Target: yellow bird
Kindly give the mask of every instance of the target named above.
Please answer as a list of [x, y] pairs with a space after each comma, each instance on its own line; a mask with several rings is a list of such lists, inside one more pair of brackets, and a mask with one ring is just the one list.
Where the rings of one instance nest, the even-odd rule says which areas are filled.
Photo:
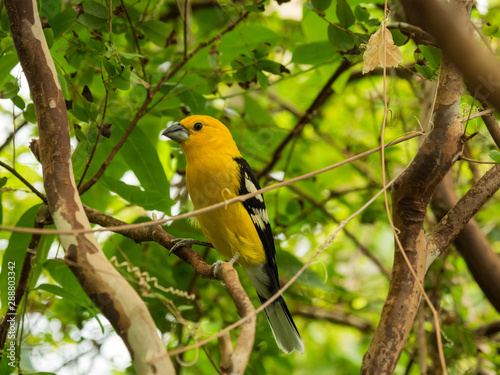
[[[162, 134], [179, 143], [187, 159], [186, 178], [187, 188], [195, 209], [200, 209], [260, 189], [258, 181], [247, 162], [242, 157], [227, 127], [216, 119], [209, 116], [196, 115], [188, 117], [166, 129]], [[265, 302], [280, 289], [273, 236], [263, 196], [260, 194], [241, 203], [237, 203], [198, 215], [198, 220], [205, 236], [213, 246], [226, 260], [233, 259], [243, 267], [255, 288], [261, 302]], [[304, 353], [304, 345], [284, 300], [281, 295], [264, 310], [279, 348], [289, 354], [295, 350]], [[186, 241], [178, 244], [186, 245]]]

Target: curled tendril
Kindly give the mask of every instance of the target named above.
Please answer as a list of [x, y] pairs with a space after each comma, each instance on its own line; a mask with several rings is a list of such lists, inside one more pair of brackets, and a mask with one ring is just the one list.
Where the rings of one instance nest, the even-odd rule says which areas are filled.
[[182, 290], [171, 287], [166, 288], [158, 284], [158, 280], [155, 276], [151, 277], [149, 273], [145, 271], [141, 272], [140, 268], [131, 264], [127, 261], [120, 263], [116, 256], [110, 257], [110, 262], [117, 268], [125, 268], [127, 272], [135, 275], [138, 280], [138, 284], [144, 291], [149, 292], [152, 288], [150, 284], [151, 282], [155, 288], [166, 293], [169, 293], [192, 301], [195, 299], [195, 295]]

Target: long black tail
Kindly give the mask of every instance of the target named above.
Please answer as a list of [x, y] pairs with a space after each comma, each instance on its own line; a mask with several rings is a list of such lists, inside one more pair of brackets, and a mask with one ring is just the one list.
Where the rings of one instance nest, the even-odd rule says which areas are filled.
[[[302, 354], [304, 351], [304, 345], [294, 322], [283, 297], [280, 296], [264, 310], [271, 327], [274, 336], [278, 346], [281, 350], [288, 354], [295, 350]], [[262, 303], [266, 302], [266, 299], [259, 295], [261, 302]]]

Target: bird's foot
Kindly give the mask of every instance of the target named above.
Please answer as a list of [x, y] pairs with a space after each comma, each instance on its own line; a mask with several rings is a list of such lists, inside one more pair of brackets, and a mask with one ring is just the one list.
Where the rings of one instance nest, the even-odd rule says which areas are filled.
[[214, 246], [210, 243], [188, 238], [176, 238], [171, 240], [171, 241], [174, 245], [172, 247], [169, 252], [169, 256], [170, 255], [174, 252], [182, 247], [186, 246], [188, 247], [192, 247], [192, 245], [198, 245], [208, 247], [206, 246], [214, 248], [212, 247]]
[[[220, 279], [218, 274], [220, 266], [224, 263], [224, 262], [220, 260], [218, 261], [217, 261], [212, 265], [213, 269], [213, 274], [216, 279]], [[239, 254], [235, 254], [228, 263], [230, 263], [233, 267], [234, 265], [234, 263], [238, 260], [240, 256]]]

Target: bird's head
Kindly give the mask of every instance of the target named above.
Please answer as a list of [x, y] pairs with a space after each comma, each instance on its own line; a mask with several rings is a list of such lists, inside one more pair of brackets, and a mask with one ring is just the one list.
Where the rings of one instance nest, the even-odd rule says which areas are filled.
[[186, 118], [179, 122], [175, 123], [162, 132], [162, 135], [167, 137], [179, 143], [181, 147], [188, 157], [191, 152], [202, 152], [208, 147], [213, 150], [221, 150], [226, 149], [239, 154], [237, 148], [227, 127], [218, 120], [212, 117], [203, 115], [194, 115]]

